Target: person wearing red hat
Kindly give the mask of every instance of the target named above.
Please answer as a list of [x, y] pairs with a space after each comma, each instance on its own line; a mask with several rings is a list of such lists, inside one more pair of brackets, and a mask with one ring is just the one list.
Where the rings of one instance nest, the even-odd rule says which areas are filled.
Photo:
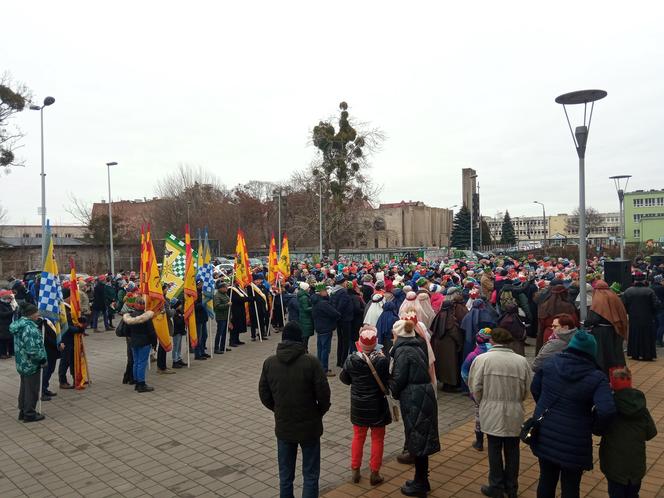
[[386, 397], [386, 387], [389, 377], [389, 360], [377, 345], [377, 332], [375, 327], [365, 325], [360, 332], [356, 347], [357, 351], [347, 357], [340, 375], [340, 380], [345, 384], [351, 386], [351, 421], [353, 425], [353, 438], [351, 446], [351, 466], [353, 482], [358, 483], [361, 478], [360, 470], [362, 463], [363, 449], [369, 427], [371, 431], [370, 484], [376, 485], [385, 481], [380, 474], [384, 448], [385, 426], [392, 422], [388, 401]]

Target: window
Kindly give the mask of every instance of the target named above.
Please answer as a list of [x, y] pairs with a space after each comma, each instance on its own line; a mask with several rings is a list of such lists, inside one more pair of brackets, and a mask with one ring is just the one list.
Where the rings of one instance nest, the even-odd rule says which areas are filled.
[[643, 207], [643, 205], [644, 199], [640, 198], [635, 198], [634, 200], [633, 198], [633, 203], [634, 207]]
[[633, 220], [635, 223], [639, 223], [642, 215], [640, 214], [634, 214], [633, 216]]
[[634, 229], [633, 234], [634, 238], [640, 238], [640, 229]]
[[645, 201], [645, 207], [653, 207], [655, 204], [655, 199], [653, 198], [646, 198]]
[[69, 233], [68, 233], [64, 235], [66, 236], [64, 237], [68, 238], [72, 238], [72, 235]]
[[23, 233], [22, 236], [24, 238], [29, 238], [29, 234], [27, 233]]

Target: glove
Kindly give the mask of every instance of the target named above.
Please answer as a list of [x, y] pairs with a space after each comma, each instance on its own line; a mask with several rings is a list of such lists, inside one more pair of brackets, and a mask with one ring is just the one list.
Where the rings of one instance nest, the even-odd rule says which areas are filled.
[[41, 359], [39, 363], [40, 366], [43, 366], [47, 364], [47, 359]]

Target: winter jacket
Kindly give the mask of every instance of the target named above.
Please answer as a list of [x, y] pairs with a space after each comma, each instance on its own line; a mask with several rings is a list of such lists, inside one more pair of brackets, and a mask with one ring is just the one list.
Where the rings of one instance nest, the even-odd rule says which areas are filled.
[[172, 338], [174, 335], [174, 324], [173, 319], [175, 314], [175, 310], [171, 307], [170, 303], [167, 299], [164, 303], [164, 314], [166, 315], [167, 325], [168, 323], [169, 334]]
[[288, 317], [288, 321], [297, 321], [299, 324], [299, 304], [296, 293], [288, 294], [290, 293], [283, 293], [284, 304], [286, 308]]
[[11, 336], [9, 329], [11, 323], [13, 319], [14, 311], [10, 303], [0, 301], [0, 340], [8, 340]]
[[185, 321], [183, 312], [177, 308], [174, 312], [173, 321], [174, 331], [174, 335], [186, 335]]
[[128, 328], [127, 335], [130, 338], [130, 347], [142, 347], [148, 345], [156, 346], [157, 340], [157, 336], [152, 321], [154, 314], [151, 310], [144, 311], [134, 310], [132, 312], [124, 314], [122, 318]]
[[303, 338], [312, 336], [314, 331], [314, 322], [312, 316], [312, 300], [308, 292], [301, 289], [297, 290], [297, 300], [299, 317], [298, 322], [299, 323], [303, 333]]
[[592, 437], [593, 432], [601, 434], [616, 413], [616, 409], [606, 376], [597, 367], [590, 357], [569, 349], [556, 355], [536, 373], [531, 386], [531, 392], [537, 404], [534, 413], [536, 419], [548, 408], [548, 412], [541, 423], [537, 439], [532, 446], [533, 453], [538, 457], [570, 470], [591, 470], [593, 466]]
[[399, 337], [395, 342], [390, 353], [393, 359], [393, 366], [392, 373], [389, 383], [389, 388], [394, 398], [400, 400], [400, 408], [404, 425], [406, 443], [405, 447], [413, 456], [426, 456], [440, 451], [440, 444], [438, 430], [438, 421], [437, 402], [429, 373], [429, 367], [427, 355], [420, 340], [415, 337]]
[[83, 286], [79, 284], [79, 294], [81, 313], [84, 316], [88, 315], [91, 311], [90, 307], [90, 303], [88, 295], [83, 291]]
[[315, 332], [321, 334], [325, 334], [330, 333], [337, 328], [337, 323], [340, 319], [340, 315], [336, 309], [331, 304], [329, 297], [323, 297], [315, 294], [311, 299], [313, 305], [312, 310], [312, 315]]
[[216, 321], [227, 321], [229, 316], [230, 304], [230, 298], [227, 292], [222, 292], [218, 290], [214, 293], [213, 303], [213, 307]]
[[208, 323], [209, 317], [206, 307], [202, 299], [202, 292], [199, 291], [197, 298], [195, 302], [194, 309], [195, 317], [197, 326]]
[[317, 441], [323, 433], [322, 418], [330, 407], [330, 388], [321, 364], [316, 357], [306, 354], [303, 343], [291, 341], [283, 341], [278, 344], [276, 353], [264, 361], [259, 384], [259, 394], [262, 404], [274, 413], [275, 423], [275, 432], [277, 439], [292, 443]]
[[16, 367], [17, 372], [22, 376], [29, 376], [37, 373], [41, 365], [45, 364], [47, 360], [46, 352], [43, 339], [39, 329], [36, 323], [26, 317], [22, 317], [10, 324], [10, 333], [13, 335]]
[[385, 345], [387, 343], [391, 343], [392, 339], [392, 329], [395, 322], [399, 319], [398, 314], [398, 306], [396, 300], [384, 303], [383, 311], [378, 320], [376, 327], [378, 331], [378, 343]]
[[646, 406], [646, 400], [644, 394], [636, 389], [628, 388], [614, 392], [614, 399], [618, 413], [601, 440], [599, 453], [601, 470], [609, 480], [624, 484], [640, 482], [646, 472], [646, 447], [645, 442], [657, 436], [657, 428]]
[[[368, 427], [381, 427], [391, 423], [391, 417], [387, 399], [373, 375], [363, 355], [358, 351], [347, 357], [339, 378], [343, 383], [351, 386], [351, 421], [353, 425]], [[389, 376], [389, 359], [383, 353], [371, 352], [368, 356], [378, 375], [386, 389]]]
[[330, 302], [338, 312], [340, 314], [339, 321], [346, 322], [352, 322], [354, 317], [353, 304], [352, 300], [345, 287], [337, 285], [330, 291]]
[[524, 409], [523, 402], [527, 397], [532, 378], [532, 372], [526, 359], [506, 346], [502, 345], [495, 345], [485, 354], [477, 356], [471, 365], [468, 378], [468, 385], [474, 399], [479, 405], [479, 412], [480, 424], [483, 432], [490, 435], [502, 437], [518, 437], [524, 420]]
[[560, 331], [556, 333], [556, 338], [553, 337], [543, 345], [539, 352], [533, 361], [532, 366], [532, 370], [536, 372], [540, 370], [546, 361], [565, 349], [578, 330], [575, 328], [568, 331]]
[[98, 311], [104, 311], [106, 308], [105, 294], [105, 290], [106, 284], [100, 282], [95, 285], [93, 292], [93, 296], [92, 309]]

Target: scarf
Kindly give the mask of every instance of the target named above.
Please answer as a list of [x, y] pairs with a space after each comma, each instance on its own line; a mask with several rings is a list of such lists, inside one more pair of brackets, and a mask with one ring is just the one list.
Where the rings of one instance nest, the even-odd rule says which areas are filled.
[[627, 339], [628, 329], [628, 321], [625, 308], [621, 300], [609, 287], [605, 281], [600, 280], [596, 283], [592, 301], [591, 310], [603, 318], [611, 323], [616, 331], [623, 339]]

